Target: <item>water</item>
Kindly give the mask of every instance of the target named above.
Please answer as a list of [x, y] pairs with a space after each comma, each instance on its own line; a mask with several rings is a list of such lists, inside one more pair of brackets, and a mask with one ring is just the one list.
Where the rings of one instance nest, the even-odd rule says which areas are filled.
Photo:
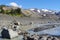
[[36, 34], [48, 34], [53, 35], [60, 36], [60, 27], [56, 27], [54, 28], [41, 31], [35, 32], [32, 30], [27, 31], [32, 35], [35, 33]]

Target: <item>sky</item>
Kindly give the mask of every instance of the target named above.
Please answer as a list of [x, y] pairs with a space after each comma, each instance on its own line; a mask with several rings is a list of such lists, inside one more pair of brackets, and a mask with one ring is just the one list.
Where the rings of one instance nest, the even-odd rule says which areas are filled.
[[45, 9], [58, 10], [60, 10], [60, 0], [0, 0], [0, 5], [3, 5], [1, 4], [6, 5], [7, 5], [11, 6], [9, 5], [13, 6], [17, 6], [27, 9], [32, 8]]

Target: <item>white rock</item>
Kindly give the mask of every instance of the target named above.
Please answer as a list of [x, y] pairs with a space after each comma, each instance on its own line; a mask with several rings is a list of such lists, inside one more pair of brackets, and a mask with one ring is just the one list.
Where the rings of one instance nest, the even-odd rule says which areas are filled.
[[18, 36], [18, 33], [17, 32], [10, 29], [8, 29], [10, 36], [10, 38], [13, 38]]
[[42, 15], [45, 16], [46, 16], [46, 14]]

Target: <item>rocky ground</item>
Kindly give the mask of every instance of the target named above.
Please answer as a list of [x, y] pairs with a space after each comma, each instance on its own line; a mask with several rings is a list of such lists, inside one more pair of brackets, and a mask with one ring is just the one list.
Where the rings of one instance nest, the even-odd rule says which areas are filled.
[[24, 40], [60, 40], [60, 36], [56, 36], [47, 34], [39, 34], [41, 35], [35, 34], [32, 35], [28, 34], [24, 34], [23, 39]]
[[53, 17], [53, 19], [47, 18], [41, 18], [29, 17], [21, 17], [11, 16], [3, 14], [0, 14], [0, 26], [7, 25], [11, 23], [15, 20], [19, 22], [23, 25], [22, 27], [26, 26], [27, 27], [21, 29], [25, 29], [33, 25], [30, 24], [34, 23], [32, 24], [41, 24], [54, 23], [60, 23], [60, 21], [58, 19], [54, 19]]
[[[41, 18], [29, 17], [21, 17], [11, 16], [3, 14], [0, 14], [0, 30], [1, 28], [1, 27], [9, 25], [11, 22], [12, 24], [14, 20], [15, 20], [21, 23], [21, 28], [20, 26], [21, 29], [26, 30], [33, 27], [34, 26], [30, 24], [41, 24], [54, 23], [60, 23], [60, 20], [52, 18], [53, 19], [47, 18]], [[42, 36], [41, 40], [46, 40], [44, 39], [51, 40], [49, 39], [54, 40], [60, 40], [60, 39], [56, 37], [48, 36], [48, 37], [45, 35], [46, 36]], [[40, 34], [39, 37], [41, 36]]]

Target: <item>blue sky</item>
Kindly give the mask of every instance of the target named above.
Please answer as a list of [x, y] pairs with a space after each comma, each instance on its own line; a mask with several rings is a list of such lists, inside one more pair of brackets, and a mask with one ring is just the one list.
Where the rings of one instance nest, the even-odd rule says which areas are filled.
[[0, 6], [1, 4], [10, 5], [10, 3], [14, 3], [20, 6], [21, 4], [22, 6], [22, 8], [28, 8], [26, 9], [30, 8], [34, 8], [45, 9], [58, 10], [60, 10], [60, 0], [0, 0]]

